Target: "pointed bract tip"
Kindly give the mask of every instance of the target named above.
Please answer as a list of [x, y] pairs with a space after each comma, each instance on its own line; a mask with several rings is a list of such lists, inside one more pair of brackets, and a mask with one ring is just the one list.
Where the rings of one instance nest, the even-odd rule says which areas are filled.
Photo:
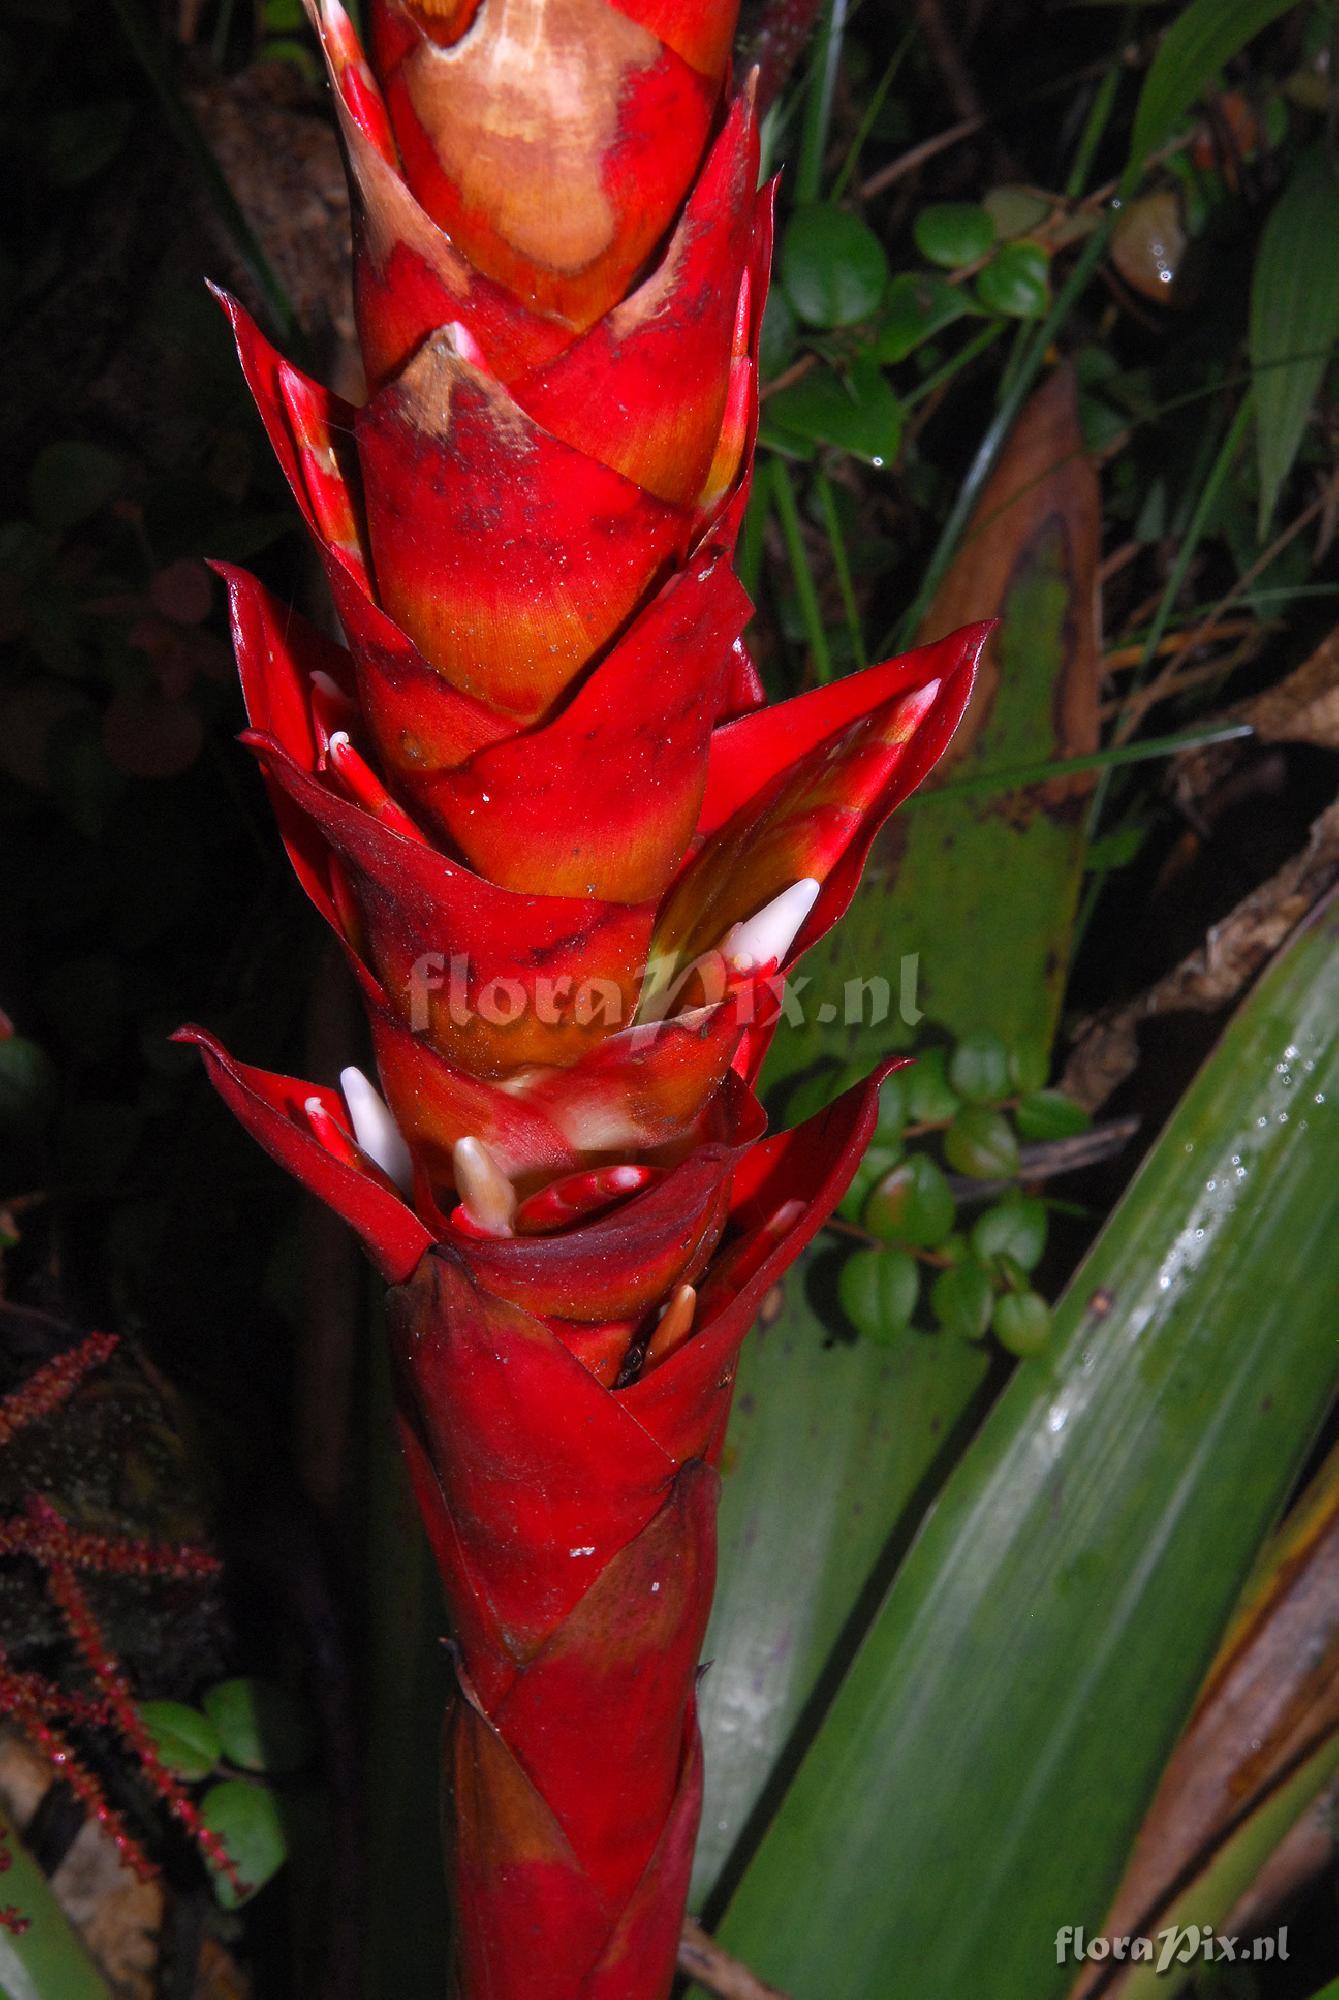
[[362, 1071], [352, 1065], [341, 1071], [339, 1081], [358, 1146], [390, 1179], [405, 1194], [411, 1193], [413, 1178], [412, 1161], [408, 1147], [386, 1103]]
[[746, 972], [781, 964], [819, 896], [822, 884], [815, 878], [805, 876], [775, 897], [753, 916], [734, 925], [723, 940], [721, 949], [728, 964], [736, 971]]

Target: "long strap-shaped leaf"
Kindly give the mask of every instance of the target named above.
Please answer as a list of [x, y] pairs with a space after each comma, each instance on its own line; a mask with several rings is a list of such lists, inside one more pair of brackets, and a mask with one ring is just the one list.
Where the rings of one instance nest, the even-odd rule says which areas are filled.
[[46, 1877], [7, 1814], [0, 1818], [0, 1995], [3, 2000], [112, 2000], [109, 1988], [60, 1905]]
[[1073, 1980], [1075, 1967], [1057, 1962], [1057, 1937], [1068, 1924], [1098, 1930], [1142, 1813], [1261, 1541], [1277, 1513], [1328, 1404], [1339, 1372], [1339, 1247], [1333, 1221], [1339, 1177], [1339, 903], [1332, 903], [1270, 967], [1190, 1089], [1062, 1302], [1053, 1353], [1021, 1366], [912, 1549], [726, 1917], [722, 1942], [799, 2000], [1057, 1999]]

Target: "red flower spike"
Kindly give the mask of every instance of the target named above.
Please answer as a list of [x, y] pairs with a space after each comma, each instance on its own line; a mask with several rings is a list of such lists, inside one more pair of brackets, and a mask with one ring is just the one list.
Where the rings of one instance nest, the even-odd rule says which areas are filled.
[[354, 419], [372, 558], [383, 605], [445, 679], [524, 723], [542, 714], [594, 652], [611, 638], [688, 538], [689, 518], [530, 421], [503, 388], [462, 359], [450, 331], [434, 335]]
[[749, 493], [774, 190], [759, 191], [752, 86], [724, 101], [735, 0], [372, 0], [370, 62], [337, 0], [309, 0], [332, 80], [354, 201], [356, 307], [370, 400], [356, 412], [300, 374], [230, 305], [245, 373], [322, 557], [347, 651], [292, 615], [242, 572], [225, 571], [255, 750], [301, 885], [341, 938], [368, 1008], [381, 1088], [348, 1069], [344, 1093], [244, 1067], [195, 1029], [213, 1082], [260, 1143], [353, 1225], [392, 1284], [388, 1311], [401, 1439], [449, 1605], [460, 1687], [447, 1725], [448, 1869], [458, 1918], [454, 2000], [666, 2000], [702, 1788], [692, 1686], [713, 1583], [715, 1485], [739, 1347], [758, 1305], [843, 1196], [876, 1120], [877, 1077], [794, 1133], [767, 1137], [752, 1085], [781, 1012], [784, 974], [848, 904], [876, 829], [940, 757], [964, 709], [986, 626], [769, 708], [741, 635], [750, 608], [728, 568]]

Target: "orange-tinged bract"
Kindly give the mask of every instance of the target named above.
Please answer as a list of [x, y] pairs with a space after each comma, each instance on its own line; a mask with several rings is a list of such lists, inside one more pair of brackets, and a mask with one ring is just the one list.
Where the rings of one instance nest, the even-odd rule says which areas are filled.
[[693, 1684], [713, 1584], [716, 1476], [737, 1353], [758, 1302], [842, 1197], [875, 1120], [876, 1078], [794, 1133], [770, 1136], [753, 1088], [780, 1010], [783, 974], [848, 904], [875, 831], [935, 763], [962, 716], [985, 626], [768, 709], [741, 637], [751, 609], [730, 568], [750, 475], [771, 226], [749, 86], [730, 92], [734, 5], [714, 0], [371, 0], [371, 60], [336, 0], [314, 0], [354, 193], [356, 302], [369, 396], [355, 409], [290, 366], [237, 304], [226, 300], [248, 382], [322, 559], [346, 644], [335, 644], [243, 572], [225, 568], [250, 730], [296, 875], [342, 944], [368, 1009], [379, 1084], [346, 1069], [340, 1091], [249, 1068], [192, 1028], [216, 1087], [257, 1140], [356, 1228], [388, 1281], [402, 1439], [449, 1600], [458, 1664], [446, 1764], [458, 2000], [658, 2000], [669, 1991], [701, 1790]]

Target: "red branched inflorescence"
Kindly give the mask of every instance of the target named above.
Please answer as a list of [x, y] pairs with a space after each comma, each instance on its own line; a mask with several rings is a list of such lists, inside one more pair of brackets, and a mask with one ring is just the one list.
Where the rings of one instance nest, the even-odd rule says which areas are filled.
[[[26, 1558], [39, 1568], [48, 1597], [60, 1611], [71, 1642], [97, 1693], [66, 1689], [34, 1670], [18, 1670], [0, 1647], [0, 1708], [44, 1757], [114, 1843], [121, 1858], [143, 1881], [156, 1877], [157, 1867], [106, 1795], [100, 1781], [68, 1736], [67, 1727], [114, 1731], [131, 1754], [148, 1785], [212, 1865], [226, 1875], [240, 1895], [245, 1889], [222, 1842], [203, 1822], [193, 1799], [163, 1762], [141, 1718], [126, 1673], [107, 1642], [76, 1572], [131, 1578], [201, 1581], [218, 1573], [220, 1561], [208, 1551], [183, 1544], [159, 1545], [133, 1537], [93, 1532], [72, 1526], [45, 1495], [28, 1493], [21, 1513], [0, 1519], [0, 1557]], [[29, 1426], [60, 1411], [92, 1368], [106, 1362], [119, 1345], [115, 1335], [95, 1332], [39, 1369], [0, 1403], [0, 1443], [7, 1443]]]
[[69, 1398], [87, 1374], [108, 1360], [118, 1345], [117, 1335], [94, 1331], [75, 1346], [54, 1357], [0, 1401], [0, 1445], [7, 1444], [23, 1429], [58, 1410]]

